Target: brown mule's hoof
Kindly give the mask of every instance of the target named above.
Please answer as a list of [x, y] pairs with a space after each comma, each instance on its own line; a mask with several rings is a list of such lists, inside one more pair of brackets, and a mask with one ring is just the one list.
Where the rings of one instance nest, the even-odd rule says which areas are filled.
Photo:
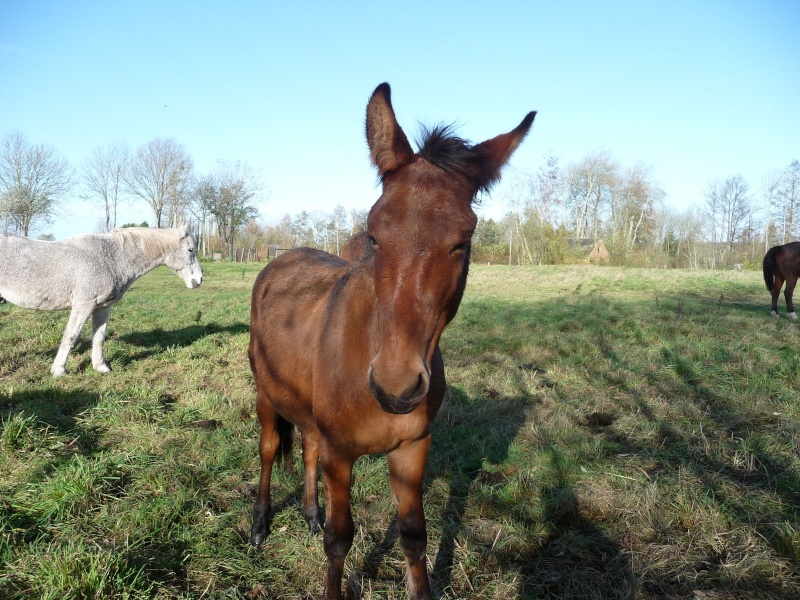
[[250, 541], [251, 545], [257, 548], [261, 546], [265, 540], [269, 533], [268, 527], [262, 526], [258, 526], [254, 524], [251, 529], [251, 537]]
[[269, 534], [269, 520], [270, 506], [261, 504], [253, 506], [253, 517], [251, 529], [251, 544], [255, 547], [261, 546]]
[[314, 535], [322, 531], [323, 529], [323, 520], [321, 515], [319, 511], [309, 515], [304, 514], [304, 518], [311, 534]]

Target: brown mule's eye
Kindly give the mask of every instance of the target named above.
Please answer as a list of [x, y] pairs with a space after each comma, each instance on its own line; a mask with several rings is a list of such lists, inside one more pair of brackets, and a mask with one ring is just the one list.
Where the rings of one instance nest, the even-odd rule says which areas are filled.
[[369, 241], [372, 246], [373, 250], [377, 250], [380, 247], [377, 241], [371, 236], [369, 236]]
[[458, 244], [451, 249], [450, 253], [453, 254], [463, 254], [470, 246], [470, 242], [466, 242], [464, 243]]

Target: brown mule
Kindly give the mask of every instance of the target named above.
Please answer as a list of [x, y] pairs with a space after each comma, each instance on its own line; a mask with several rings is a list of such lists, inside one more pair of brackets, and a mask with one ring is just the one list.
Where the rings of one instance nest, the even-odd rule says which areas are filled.
[[367, 106], [366, 133], [372, 159], [382, 179], [383, 193], [371, 209], [367, 222], [370, 250], [355, 254], [356, 263], [314, 249], [296, 249], [281, 255], [264, 268], [253, 285], [249, 355], [257, 390], [256, 405], [260, 426], [261, 478], [253, 510], [252, 543], [259, 546], [268, 534], [271, 471], [275, 456], [289, 457], [292, 426], [300, 428], [305, 472], [304, 516], [312, 532], [322, 525], [317, 492], [318, 462], [322, 470], [325, 498], [324, 547], [328, 560], [323, 599], [341, 598], [342, 567], [355, 535], [349, 495], [353, 465], [364, 454], [387, 453], [391, 492], [397, 508], [400, 545], [406, 559], [409, 598], [431, 598], [426, 562], [427, 535], [422, 503], [423, 470], [430, 445], [430, 427], [445, 394], [444, 366], [438, 343], [444, 327], [455, 316], [466, 284], [471, 240], [477, 220], [471, 205], [478, 191], [485, 190], [500, 177], [500, 170], [528, 132], [536, 113], [532, 112], [512, 131], [472, 147], [441, 126], [428, 132], [418, 154], [413, 151], [393, 112], [388, 83], [377, 86]]

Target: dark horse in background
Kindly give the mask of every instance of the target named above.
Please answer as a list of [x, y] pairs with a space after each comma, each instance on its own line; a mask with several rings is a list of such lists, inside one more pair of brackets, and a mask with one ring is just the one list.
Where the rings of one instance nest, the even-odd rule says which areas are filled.
[[430, 425], [442, 402], [446, 385], [439, 341], [444, 328], [457, 312], [466, 283], [471, 239], [478, 220], [471, 206], [477, 193], [499, 180], [500, 170], [529, 131], [536, 113], [530, 112], [514, 130], [473, 146], [454, 136], [447, 126], [428, 131], [416, 154], [394, 116], [388, 83], [379, 85], [367, 105], [366, 134], [371, 156], [382, 181], [382, 194], [369, 213], [366, 234], [348, 260], [314, 249], [296, 249], [281, 255], [264, 268], [255, 281], [252, 297], [249, 355], [257, 390], [256, 405], [260, 426], [261, 477], [253, 510], [252, 543], [260, 546], [269, 532], [271, 470], [275, 457], [289, 458], [293, 426], [300, 428], [305, 472], [304, 517], [313, 532], [322, 525], [317, 489], [318, 463], [322, 470], [325, 497], [324, 548], [328, 559], [323, 599], [341, 598], [342, 567], [355, 535], [350, 502], [351, 473], [356, 459], [365, 454], [387, 453], [391, 493], [397, 509], [400, 544], [406, 560], [409, 597], [416, 599], [431, 598], [426, 562], [427, 533], [422, 503], [423, 470], [430, 445]]
[[771, 291], [772, 297], [771, 316], [778, 318], [777, 306], [782, 286], [785, 281], [786, 287], [784, 293], [788, 316], [792, 319], [798, 319], [793, 307], [792, 295], [800, 273], [800, 242], [792, 242], [784, 245], [771, 247], [763, 258], [763, 274], [767, 289]]

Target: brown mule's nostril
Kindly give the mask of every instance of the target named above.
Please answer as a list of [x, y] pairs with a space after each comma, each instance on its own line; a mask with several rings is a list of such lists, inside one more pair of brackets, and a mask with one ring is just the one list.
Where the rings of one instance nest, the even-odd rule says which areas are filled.
[[368, 386], [373, 395], [378, 401], [384, 411], [396, 414], [405, 414], [414, 410], [425, 396], [427, 394], [429, 386], [429, 376], [427, 372], [423, 371], [419, 373], [415, 382], [404, 390], [398, 393], [393, 393], [386, 390], [376, 379], [374, 366], [370, 364], [368, 372]]
[[418, 384], [416, 392], [414, 397], [419, 397], [427, 394], [429, 388], [430, 378], [429, 374], [425, 371], [420, 373], [418, 379]]

